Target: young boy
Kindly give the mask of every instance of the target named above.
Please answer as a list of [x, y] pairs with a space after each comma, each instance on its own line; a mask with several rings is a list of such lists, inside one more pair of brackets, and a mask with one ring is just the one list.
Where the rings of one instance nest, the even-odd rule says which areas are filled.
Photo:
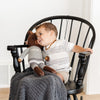
[[69, 51], [75, 52], [77, 53], [81, 52], [88, 51], [92, 53], [92, 49], [88, 48], [85, 49], [77, 45], [75, 45], [72, 43], [68, 42], [65, 40], [56, 40], [57, 34], [58, 33], [56, 28], [55, 25], [54, 25], [51, 23], [43, 23], [36, 27], [36, 31], [37, 39], [39, 40], [37, 40], [40, 45], [43, 46], [44, 46], [43, 53], [44, 57], [46, 61], [46, 65], [50, 67], [52, 67], [50, 68], [55, 70], [52, 72], [59, 76], [64, 83], [66, 83], [68, 81], [69, 71], [70, 69], [71, 71], [69, 60]]
[[26, 43], [28, 46], [28, 48], [23, 51], [23, 52], [18, 59], [18, 62], [21, 62], [27, 54], [28, 56], [28, 61], [32, 69], [40, 76], [44, 76], [44, 73], [42, 69], [44, 68], [44, 71], [46, 69], [47, 70], [51, 72], [51, 71], [54, 72], [54, 70], [45, 65], [44, 62], [41, 49], [42, 49], [42, 46], [37, 43], [37, 39], [36, 34], [31, 31], [28, 32], [29, 36], [26, 42]]

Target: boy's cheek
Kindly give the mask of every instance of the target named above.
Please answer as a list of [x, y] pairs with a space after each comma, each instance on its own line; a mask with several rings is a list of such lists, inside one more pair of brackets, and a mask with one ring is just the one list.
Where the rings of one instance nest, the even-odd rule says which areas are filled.
[[39, 44], [40, 44], [38, 39], [37, 42]]

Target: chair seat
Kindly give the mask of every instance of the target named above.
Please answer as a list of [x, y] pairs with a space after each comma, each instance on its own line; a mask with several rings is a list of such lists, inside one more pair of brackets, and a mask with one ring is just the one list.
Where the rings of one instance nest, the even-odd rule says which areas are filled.
[[67, 93], [70, 95], [81, 93], [83, 90], [83, 85], [81, 86], [79, 86], [75, 83], [77, 82], [72, 81], [68, 82], [67, 84], [65, 84], [66, 89], [67, 87]]

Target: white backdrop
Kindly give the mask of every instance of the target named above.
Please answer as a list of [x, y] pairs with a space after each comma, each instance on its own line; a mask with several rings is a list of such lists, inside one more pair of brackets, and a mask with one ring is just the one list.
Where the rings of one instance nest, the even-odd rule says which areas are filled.
[[4, 60], [9, 58], [10, 56], [7, 50], [6, 49], [7, 45], [14, 44], [23, 44], [24, 38], [27, 31], [32, 24], [38, 20], [45, 17], [55, 15], [74, 15], [78, 16], [83, 17], [84, 13], [83, 7], [84, 5], [83, 0], [50, 0], [2, 0], [2, 1], [0, 0], [0, 60]]

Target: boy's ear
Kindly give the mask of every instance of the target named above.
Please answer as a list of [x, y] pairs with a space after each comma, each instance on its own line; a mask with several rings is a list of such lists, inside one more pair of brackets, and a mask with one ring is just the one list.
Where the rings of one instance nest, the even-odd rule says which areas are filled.
[[50, 31], [51, 35], [50, 33], [51, 36], [55, 36], [55, 32], [52, 30]]
[[54, 33], [54, 31], [52, 29], [50, 32], [50, 35], [53, 35]]

